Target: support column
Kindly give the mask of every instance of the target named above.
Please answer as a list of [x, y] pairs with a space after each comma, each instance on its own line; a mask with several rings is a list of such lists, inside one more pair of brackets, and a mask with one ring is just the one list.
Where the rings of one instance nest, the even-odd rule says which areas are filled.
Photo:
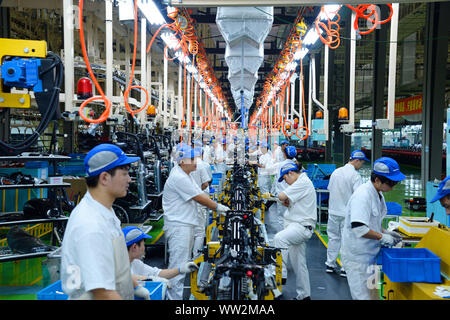
[[[344, 46], [345, 53], [344, 68], [344, 103], [346, 108], [350, 111], [350, 92], [351, 68], [350, 64], [352, 64], [350, 60], [352, 40], [346, 40]], [[343, 143], [343, 154], [342, 159], [344, 165], [347, 162], [351, 154], [351, 135], [347, 133], [342, 135]], [[349, 39], [353, 25], [352, 24], [352, 15], [350, 12], [347, 16], [345, 20], [345, 31], [344, 31]], [[350, 114], [349, 117], [350, 120]]]
[[74, 50], [73, 45], [74, 41], [73, 28], [74, 30], [73, 21], [73, 0], [64, 0], [63, 3], [64, 20], [63, 24], [64, 36], [64, 83], [65, 87], [64, 91], [65, 95], [65, 111], [69, 111], [72, 112], [73, 108], [74, 84]]
[[422, 122], [422, 147], [421, 168], [422, 182], [426, 188], [426, 182], [436, 179], [441, 180], [442, 171], [442, 155], [443, 129], [445, 101], [446, 66], [448, 53], [448, 38], [449, 28], [448, 17], [450, 13], [450, 2], [437, 2], [433, 3], [427, 3], [427, 11], [425, 32], [424, 72]]
[[333, 132], [339, 128], [333, 127], [334, 112], [334, 108], [336, 104], [335, 95], [335, 88], [334, 84], [335, 72], [334, 60], [335, 56], [335, 50], [328, 50], [328, 98], [327, 96], [328, 102], [328, 129], [329, 135], [325, 145], [325, 161], [330, 163], [333, 159], [333, 139], [334, 141]]
[[[376, 119], [381, 119], [385, 118], [384, 109], [385, 106], [384, 99], [386, 72], [387, 42], [388, 26], [386, 25], [375, 30], [375, 40], [373, 62], [373, 83], [372, 106], [372, 122], [375, 123]], [[374, 128], [376, 127], [372, 125], [371, 157], [371, 163], [382, 156], [382, 130]], [[381, 17], [386, 17], [387, 13], [386, 6], [381, 6]]]
[[[9, 118], [10, 112], [10, 108], [0, 108], [0, 140], [7, 142], [9, 142], [10, 128], [10, 122]], [[10, 8], [0, 7], [0, 37], [5, 38], [10, 38]]]

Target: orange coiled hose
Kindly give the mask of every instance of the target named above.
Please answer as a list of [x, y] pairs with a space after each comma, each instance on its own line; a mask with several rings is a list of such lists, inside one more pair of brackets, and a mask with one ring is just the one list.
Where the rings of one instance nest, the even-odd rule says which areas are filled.
[[[322, 6], [321, 11], [317, 18], [315, 22], [316, 31], [319, 36], [321, 40], [324, 44], [329, 46], [331, 49], [335, 49], [339, 47], [340, 43], [340, 33], [339, 35], [340, 28], [339, 23], [340, 19], [340, 15], [338, 13], [339, 9], [334, 13], [338, 17], [336, 21], [332, 21], [329, 17], [326, 11], [324, 6]], [[323, 12], [327, 17], [327, 25], [320, 21], [320, 17]], [[321, 27], [325, 31], [326, 35], [326, 39], [322, 36]]]

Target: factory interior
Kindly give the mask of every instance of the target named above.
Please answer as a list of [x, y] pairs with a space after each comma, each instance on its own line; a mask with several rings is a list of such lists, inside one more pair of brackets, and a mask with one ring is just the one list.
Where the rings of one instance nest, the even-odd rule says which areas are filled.
[[133, 300], [365, 300], [450, 300], [450, 161], [446, 142], [450, 139], [450, 40], [450, 1], [388, 1], [193, 0], [0, 0], [0, 300], [128, 299]]

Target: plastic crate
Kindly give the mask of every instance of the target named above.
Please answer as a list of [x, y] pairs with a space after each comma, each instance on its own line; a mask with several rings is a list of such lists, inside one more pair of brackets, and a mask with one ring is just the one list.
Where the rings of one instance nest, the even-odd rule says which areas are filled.
[[69, 296], [65, 294], [62, 290], [61, 281], [59, 280], [41, 290], [37, 293], [37, 299], [40, 300], [67, 300]]
[[[41, 290], [37, 294], [37, 300], [67, 300], [68, 296], [63, 292], [61, 283], [60, 279], [52, 284]], [[162, 293], [163, 295], [163, 288], [164, 284], [161, 282], [153, 282], [147, 281], [143, 283], [145, 288], [149, 289], [151, 300], [163, 300]], [[144, 300], [139, 298], [135, 298], [135, 300]]]
[[382, 259], [383, 271], [388, 277], [391, 282], [416, 282], [437, 283], [441, 283], [440, 266], [441, 259], [427, 248], [382, 248]]
[[[150, 299], [153, 300], [163, 300], [163, 289], [164, 283], [162, 282], [147, 281], [143, 282], [144, 287], [150, 292]], [[135, 300], [142, 300], [144, 299], [140, 298], [135, 297]]]

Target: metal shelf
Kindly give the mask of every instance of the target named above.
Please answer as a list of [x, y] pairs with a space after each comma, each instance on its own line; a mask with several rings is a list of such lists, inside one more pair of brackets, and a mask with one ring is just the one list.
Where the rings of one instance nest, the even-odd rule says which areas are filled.
[[0, 222], [0, 226], [5, 226], [23, 224], [31, 224], [44, 223], [63, 222], [68, 220], [69, 218], [64, 216], [64, 217], [59, 218], [45, 219], [36, 219], [20, 220], [4, 222]]
[[4, 262], [20, 260], [27, 259], [42, 257], [44, 257], [53, 252], [57, 250], [52, 250], [54, 251], [48, 251], [35, 253], [19, 254], [12, 253], [4, 255], [0, 255], [0, 262]]
[[57, 155], [41, 156], [23, 156], [17, 155], [19, 156], [0, 156], [0, 162], [3, 161], [64, 161], [69, 160], [72, 158], [68, 156]]
[[45, 188], [54, 188], [69, 187], [72, 185], [69, 183], [64, 183], [60, 184], [33, 184], [13, 185], [0, 185], [0, 190], [7, 189], [19, 189], [38, 188], [36, 189]]

